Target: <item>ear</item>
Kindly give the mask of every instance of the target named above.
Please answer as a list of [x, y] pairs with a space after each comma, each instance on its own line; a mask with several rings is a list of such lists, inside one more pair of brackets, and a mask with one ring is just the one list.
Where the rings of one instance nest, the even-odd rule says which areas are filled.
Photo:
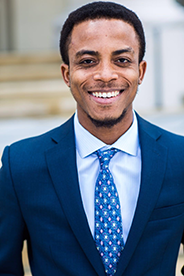
[[70, 78], [69, 69], [69, 65], [68, 65], [64, 63], [62, 64], [61, 65], [61, 71], [63, 79], [68, 87], [70, 87]]
[[140, 62], [139, 67], [139, 77], [138, 84], [140, 85], [142, 82], [146, 71], [147, 65], [146, 60], [145, 62], [144, 60]]

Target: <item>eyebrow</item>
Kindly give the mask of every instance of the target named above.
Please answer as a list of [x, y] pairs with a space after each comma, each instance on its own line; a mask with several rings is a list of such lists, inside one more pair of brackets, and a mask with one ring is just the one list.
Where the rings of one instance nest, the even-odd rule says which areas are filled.
[[[98, 51], [88, 50], [81, 50], [76, 53], [76, 57], [79, 58], [84, 55], [99, 56], [99, 52]], [[127, 47], [127, 48], [114, 51], [112, 54], [114, 56], [119, 55], [125, 53], [134, 53], [134, 51], [131, 47]]]
[[131, 47], [127, 47], [127, 48], [114, 51], [112, 54], [114, 56], [119, 55], [125, 53], [134, 53], [134, 51]]
[[76, 54], [77, 59], [78, 58], [84, 55], [98, 56], [100, 54], [96, 51], [90, 50], [80, 50], [82, 51], [78, 51]]

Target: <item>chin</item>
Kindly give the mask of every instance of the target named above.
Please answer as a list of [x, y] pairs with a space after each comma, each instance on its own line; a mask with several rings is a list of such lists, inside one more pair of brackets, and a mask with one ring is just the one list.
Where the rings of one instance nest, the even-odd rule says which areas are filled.
[[115, 118], [110, 117], [108, 118], [100, 119], [96, 119], [92, 118], [89, 114], [88, 117], [95, 126], [98, 127], [111, 128], [121, 122], [124, 118], [126, 114], [126, 110], [123, 110], [123, 111], [119, 117]]

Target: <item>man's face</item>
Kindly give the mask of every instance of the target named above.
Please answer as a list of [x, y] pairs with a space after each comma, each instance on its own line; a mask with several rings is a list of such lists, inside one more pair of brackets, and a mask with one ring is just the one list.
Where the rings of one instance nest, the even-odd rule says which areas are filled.
[[98, 19], [83, 22], [75, 26], [72, 33], [68, 51], [69, 59], [69, 66], [64, 63], [61, 67], [63, 77], [66, 83], [71, 89], [71, 91], [77, 103], [78, 117], [81, 124], [85, 127], [90, 123], [92, 119], [99, 122], [118, 121], [118, 118], [123, 118], [128, 116], [132, 118], [132, 103], [136, 94], [138, 86], [142, 81], [146, 68], [146, 64], [143, 60], [139, 65], [139, 42], [135, 31], [133, 27], [121, 20], [111, 19]]

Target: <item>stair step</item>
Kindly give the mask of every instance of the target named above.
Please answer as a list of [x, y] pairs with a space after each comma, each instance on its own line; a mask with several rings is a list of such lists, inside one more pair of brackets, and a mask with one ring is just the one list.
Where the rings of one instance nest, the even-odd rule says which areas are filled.
[[76, 104], [75, 104], [74, 100], [66, 98], [56, 99], [56, 98], [52, 100], [48, 99], [40, 100], [42, 99], [32, 100], [24, 100], [22, 99], [18, 101], [1, 101], [0, 104], [0, 118], [6, 118], [25, 117], [40, 117], [60, 115], [65, 117], [69, 117], [72, 113], [73, 114], [76, 108]]
[[30, 64], [24, 65], [26, 64], [20, 65], [8, 65], [0, 66], [0, 82], [4, 82], [32, 80], [56, 79], [62, 78], [60, 68], [60, 64], [52, 64], [45, 63], [47, 64]]
[[4, 55], [0, 55], [0, 118], [10, 117], [41, 116], [56, 115], [67, 116], [72, 114], [76, 108], [75, 102], [68, 87], [67, 87], [62, 79], [60, 69], [61, 59], [58, 53], [53, 53], [45, 54], [40, 54], [19, 55], [17, 54]]
[[46, 81], [22, 82], [0, 83], [0, 117], [2, 118], [6, 117], [35, 116], [43, 116], [61, 114], [66, 116], [70, 115], [75, 111], [76, 105], [70, 91], [61, 79], [59, 80], [48, 80]]
[[51, 52], [47, 53], [43, 53], [23, 54], [16, 53], [0, 54], [0, 66], [3, 65], [29, 64], [50, 63], [61, 63], [61, 58], [58, 52]]
[[33, 98], [46, 97], [51, 97], [51, 98], [57, 95], [58, 93], [58, 96], [71, 96], [71, 93], [69, 89], [63, 81], [62, 79], [58, 79], [56, 80], [50, 80], [32, 81], [12, 82], [4, 82], [0, 83], [0, 99], [11, 99], [13, 100], [21, 97], [23, 98], [27, 98], [29, 97]]

